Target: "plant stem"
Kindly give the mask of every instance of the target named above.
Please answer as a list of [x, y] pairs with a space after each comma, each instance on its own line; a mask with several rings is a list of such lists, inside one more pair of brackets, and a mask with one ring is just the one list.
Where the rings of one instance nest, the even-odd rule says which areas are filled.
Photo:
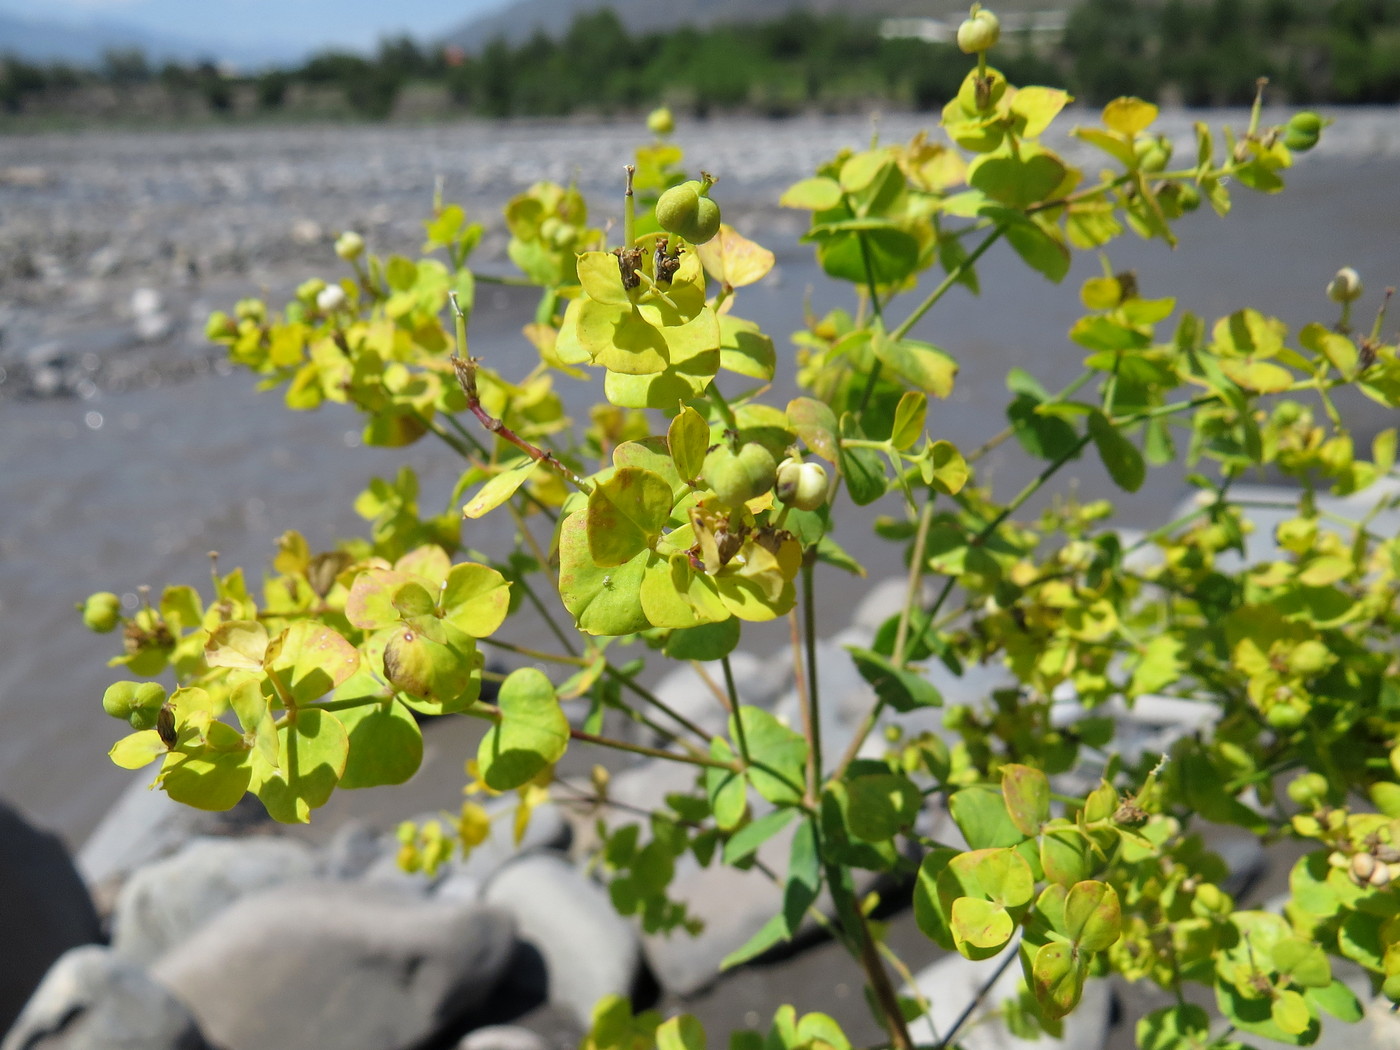
[[804, 627], [807, 662], [805, 718], [809, 743], [807, 788], [811, 803], [815, 807], [818, 802], [823, 776], [822, 738], [819, 699], [819, 687], [814, 590], [814, 561], [804, 559], [802, 567]]
[[942, 1037], [937, 1046], [937, 1050], [943, 1050], [953, 1043], [954, 1037], [969, 1019], [1012, 962], [1018, 958], [1019, 944], [1004, 951], [1004, 956], [995, 970], [982, 985], [947, 1032]]
[[963, 275], [1003, 234], [1004, 226], [996, 225], [989, 233], [965, 258], [960, 261], [899, 326], [890, 333], [890, 338], [896, 341], [905, 337], [912, 328], [953, 286]]
[[635, 214], [634, 176], [636, 170], [634, 165], [626, 165], [624, 170], [626, 174], [625, 185], [624, 220], [624, 247], [629, 250], [634, 248], [636, 239], [635, 230], [636, 221]]
[[868, 925], [856, 899], [849, 869], [834, 863], [825, 863], [824, 867], [829, 891], [836, 906], [840, 927], [847, 945], [860, 963], [879, 1013], [879, 1020], [889, 1035], [893, 1050], [915, 1050], [899, 1004], [898, 997], [882, 961]]
[[703, 729], [668, 705], [650, 690], [636, 681], [632, 676], [625, 673], [610, 663], [605, 663], [604, 673], [626, 686], [639, 697], [676, 722], [702, 741], [708, 742], [711, 735]]
[[[738, 773], [739, 769], [737, 763], [726, 762], [700, 754], [670, 751], [602, 736], [571, 727], [568, 733], [571, 739], [619, 751], [640, 755], [645, 757], [662, 759], [711, 768], [717, 768]], [[479, 701], [464, 712], [475, 717], [499, 723], [504, 715], [499, 707]]]

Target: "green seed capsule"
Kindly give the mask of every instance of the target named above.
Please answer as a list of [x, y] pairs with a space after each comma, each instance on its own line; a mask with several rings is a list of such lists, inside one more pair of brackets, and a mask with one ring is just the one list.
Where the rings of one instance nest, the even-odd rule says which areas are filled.
[[999, 20], [991, 11], [979, 10], [962, 22], [958, 29], [956, 38], [958, 46], [964, 53], [973, 54], [984, 52], [995, 46], [999, 39], [1000, 29]]
[[696, 245], [705, 243], [717, 234], [721, 221], [719, 206], [705, 194], [707, 188], [704, 183], [693, 180], [671, 188], [661, 195], [656, 206], [657, 221], [664, 230]]
[[761, 445], [751, 443], [734, 452], [724, 443], [710, 450], [706, 456], [702, 468], [702, 481], [712, 490], [723, 505], [733, 508], [738, 507], [773, 487], [776, 477], [776, 465], [771, 454]]
[[111, 592], [97, 592], [88, 597], [82, 607], [83, 624], [96, 633], [107, 633], [113, 630], [120, 621], [120, 611], [121, 605], [119, 597]]

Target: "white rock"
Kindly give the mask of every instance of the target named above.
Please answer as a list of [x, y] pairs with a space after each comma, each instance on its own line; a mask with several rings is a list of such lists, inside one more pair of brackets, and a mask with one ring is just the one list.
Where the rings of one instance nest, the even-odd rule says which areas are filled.
[[318, 873], [319, 859], [313, 849], [298, 841], [264, 836], [241, 838], [197, 838], [175, 854], [139, 870], [122, 886], [112, 917], [112, 946], [115, 952], [140, 963], [151, 963], [241, 897], [288, 881], [310, 879]]
[[226, 1050], [384, 1050], [421, 1045], [482, 1006], [498, 984], [515, 951], [514, 925], [507, 915], [485, 908], [422, 900], [357, 883], [319, 882], [285, 885], [241, 898], [158, 961], [151, 975], [191, 1005], [210, 1040]]
[[207, 1050], [208, 1046], [188, 1008], [154, 980], [139, 965], [95, 944], [70, 950], [56, 962], [5, 1037], [0, 1050], [31, 1050], [42, 1046], [46, 1050]]
[[641, 970], [641, 954], [638, 936], [630, 923], [615, 912], [606, 890], [557, 853], [541, 851], [520, 856], [498, 870], [483, 891], [483, 901], [514, 916], [521, 940], [533, 948], [543, 962], [547, 1001], [569, 1009], [580, 1024], [587, 1028], [595, 1004], [606, 994], [631, 995]]

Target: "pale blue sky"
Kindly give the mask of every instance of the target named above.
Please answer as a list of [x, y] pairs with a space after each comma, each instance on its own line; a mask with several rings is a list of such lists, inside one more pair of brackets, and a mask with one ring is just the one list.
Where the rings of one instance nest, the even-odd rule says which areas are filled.
[[419, 38], [430, 38], [465, 20], [507, 5], [511, 0], [279, 0], [0, 0], [0, 12], [28, 20], [57, 21], [83, 24], [98, 20], [124, 23], [149, 32], [197, 40], [221, 40], [234, 46], [258, 46], [270, 43], [300, 51], [330, 46], [370, 49], [381, 36], [405, 32]]

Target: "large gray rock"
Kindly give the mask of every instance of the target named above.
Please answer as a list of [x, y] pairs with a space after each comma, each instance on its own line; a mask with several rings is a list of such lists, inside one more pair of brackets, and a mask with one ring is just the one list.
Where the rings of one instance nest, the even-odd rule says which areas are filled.
[[[716, 862], [703, 868], [689, 855], [678, 862], [677, 873], [667, 893], [670, 898], [685, 903], [688, 914], [704, 923], [704, 929], [694, 937], [679, 929], [668, 934], [646, 934], [643, 939], [645, 957], [660, 986], [668, 992], [683, 997], [693, 995], [710, 986], [721, 976], [720, 962], [747, 942], [759, 929], [783, 908], [784, 890], [756, 868], [742, 870]], [[789, 826], [758, 849], [758, 858], [771, 869], [780, 872], [787, 871], [795, 823]]]
[[260, 801], [250, 794], [231, 811], [219, 813], [200, 811], [172, 800], [164, 791], [150, 789], [148, 773], [134, 779], [76, 853], [76, 866], [100, 901], [113, 902], [120, 886], [135, 870], [178, 851], [189, 839], [202, 835], [237, 835], [270, 821]]
[[396, 1050], [419, 1045], [480, 1007], [496, 986], [515, 950], [514, 923], [499, 911], [448, 902], [439, 903], [361, 884], [337, 882], [309, 882], [284, 885], [239, 899], [156, 963], [151, 974], [192, 1006], [207, 1036], [226, 1050]]
[[585, 1028], [596, 1002], [607, 994], [631, 995], [642, 970], [639, 937], [631, 924], [616, 913], [606, 891], [558, 853], [543, 851], [523, 855], [499, 869], [484, 889], [483, 901], [514, 916], [522, 941], [534, 949], [543, 965], [547, 1002], [569, 1009]]
[[150, 963], [240, 897], [283, 883], [313, 877], [318, 871], [318, 857], [310, 847], [298, 841], [262, 836], [238, 839], [197, 838], [174, 855], [139, 870], [122, 886], [112, 918], [112, 948], [136, 962]]
[[153, 981], [142, 967], [96, 944], [67, 951], [52, 967], [5, 1038], [0, 1050], [207, 1050], [208, 1046], [189, 1010], [165, 988]]
[[68, 949], [101, 939], [100, 923], [87, 889], [59, 838], [32, 826], [14, 810], [0, 803], [0, 1032], [8, 1028], [54, 961]]
[[[1044, 1035], [1033, 1041], [1012, 1035], [1001, 1018], [1002, 1005], [1019, 994], [1023, 979], [1020, 965], [1014, 957], [983, 997], [963, 1027], [955, 1035], [955, 1041], [966, 1050], [1100, 1050], [1106, 1042], [1111, 1002], [1107, 980], [1088, 980], [1080, 1004], [1063, 1022], [1063, 1035], [1059, 1040]], [[975, 962], [950, 953], [916, 974], [913, 983], [930, 1003], [930, 1012], [909, 1025], [910, 1034], [916, 1044], [941, 1044], [968, 1005], [974, 1002], [1005, 959], [1000, 957]]]

